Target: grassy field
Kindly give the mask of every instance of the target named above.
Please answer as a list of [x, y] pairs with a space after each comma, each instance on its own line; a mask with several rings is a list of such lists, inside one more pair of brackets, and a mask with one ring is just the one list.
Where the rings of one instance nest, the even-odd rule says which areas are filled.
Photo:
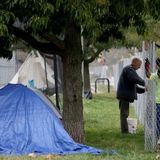
[[[84, 110], [85, 128], [86, 140], [85, 144], [109, 151], [113, 150], [117, 152], [117, 154], [103, 154], [99, 155], [83, 154], [78, 155], [56, 156], [50, 155], [47, 157], [29, 157], [25, 156], [21, 157], [0, 157], [0, 160], [8, 159], [11, 160], [22, 160], [20, 159], [29, 160], [33, 159], [42, 160], [52, 159], [57, 160], [156, 160], [160, 159], [158, 152], [148, 152], [144, 150], [144, 130], [142, 125], [138, 124], [137, 133], [135, 134], [126, 134], [124, 135], [120, 133], [119, 119], [119, 115], [118, 102], [115, 97], [114, 92], [110, 93], [104, 93], [93, 95], [93, 100], [84, 100]], [[131, 106], [130, 116], [135, 117], [133, 108]]]

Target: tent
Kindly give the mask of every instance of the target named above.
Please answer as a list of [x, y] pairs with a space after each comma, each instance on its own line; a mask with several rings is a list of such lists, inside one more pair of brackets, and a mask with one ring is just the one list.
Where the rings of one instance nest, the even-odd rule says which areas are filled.
[[1, 100], [0, 107], [0, 154], [5, 155], [22, 155], [31, 153], [40, 154], [62, 154], [85, 153], [89, 153], [98, 154], [102, 152], [102, 150], [92, 147], [77, 143], [70, 137], [63, 127], [62, 123], [57, 117], [53, 111], [45, 101], [41, 98], [35, 92], [29, 88], [21, 84], [8, 84], [0, 90], [0, 102]]
[[45, 95], [44, 95], [42, 91], [35, 88], [31, 88], [44, 102], [48, 104], [48, 106], [52, 109], [56, 116], [60, 119], [62, 119], [62, 115], [60, 111], [52, 101]]
[[34, 82], [33, 86], [44, 91], [47, 87], [52, 89], [55, 87], [54, 72], [51, 68], [45, 61], [43, 57], [42, 57], [38, 51], [32, 51], [27, 57], [23, 64], [21, 66], [18, 71], [10, 82], [11, 83], [15, 84], [20, 83], [25, 85], [30, 86], [30, 83], [28, 82], [32, 81]]

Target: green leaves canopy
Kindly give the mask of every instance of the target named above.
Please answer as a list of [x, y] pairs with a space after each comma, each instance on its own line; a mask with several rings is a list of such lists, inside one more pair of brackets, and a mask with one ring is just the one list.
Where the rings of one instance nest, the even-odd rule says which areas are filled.
[[[86, 2], [85, 0], [80, 1], [74, 0], [29, 0], [2, 0], [0, 3], [0, 13], [1, 11], [0, 18], [1, 22], [0, 27], [0, 37], [7, 37], [8, 40], [13, 43], [13, 35], [20, 38], [24, 39], [26, 42], [26, 38], [22, 37], [22, 36], [17, 34], [18, 30], [14, 31], [13, 32], [13, 28], [19, 29], [19, 30], [23, 31], [37, 40], [43, 42], [50, 42], [50, 40], [43, 35], [46, 34], [57, 38], [57, 37], [64, 40], [64, 35], [66, 31], [66, 27], [68, 22], [72, 19], [77, 25], [82, 26], [84, 31], [88, 37], [93, 38], [91, 39], [96, 39], [97, 36], [101, 34], [102, 28], [98, 20], [101, 16], [107, 12], [108, 5], [107, 1], [101, 1], [91, 0]], [[7, 47], [11, 46], [11, 43]], [[28, 43], [30, 43], [28, 39]]]
[[[138, 1], [136, 0], [125, 1], [115, 0], [110, 1], [108, 0], [53, 0], [2, 0], [0, 3], [0, 18], [1, 22], [0, 27], [0, 36], [4, 44], [6, 40], [6, 45], [0, 46], [2, 50], [10, 49], [11, 44], [13, 43], [16, 36], [26, 41], [31, 45], [31, 46], [49, 53], [51, 49], [46, 50], [41, 48], [37, 45], [34, 44], [38, 42], [52, 43], [59, 47], [57, 43], [65, 41], [65, 36], [67, 23], [72, 20], [79, 26], [83, 27], [83, 36], [87, 39], [92, 43], [98, 41], [107, 41], [110, 37], [114, 37], [122, 39], [123, 37], [121, 30], [123, 27], [127, 27], [130, 25], [134, 25], [139, 33], [144, 32], [145, 24], [143, 18], [145, 4], [143, 0]], [[22, 36], [22, 34], [25, 30], [25, 36]], [[32, 37], [26, 38], [27, 34]], [[64, 44], [59, 48], [63, 49]], [[61, 40], [56, 43], [56, 39]], [[2, 56], [6, 54], [1, 52]], [[55, 48], [54, 52], [58, 50]], [[28, 39], [32, 39], [32, 41]]]

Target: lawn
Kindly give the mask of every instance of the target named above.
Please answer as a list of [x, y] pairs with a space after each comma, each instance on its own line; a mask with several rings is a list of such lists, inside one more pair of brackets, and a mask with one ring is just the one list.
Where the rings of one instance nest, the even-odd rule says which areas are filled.
[[[156, 160], [160, 159], [158, 152], [148, 152], [144, 150], [144, 129], [142, 125], [138, 124], [138, 126], [136, 134], [126, 134], [124, 135], [120, 133], [119, 118], [119, 114], [118, 101], [116, 100], [114, 90], [110, 93], [101, 93], [94, 94], [92, 100], [84, 100], [84, 109], [85, 129], [85, 133], [86, 137], [85, 144], [109, 151], [116, 151], [118, 154], [103, 154], [99, 155], [83, 154], [76, 155], [56, 156], [50, 155], [47, 157], [30, 157], [26, 156], [18, 157], [1, 157], [0, 160], [6, 159], [13, 160], [22, 160], [20, 159], [29, 160], [33, 159], [42, 160], [52, 159], [57, 160]], [[133, 107], [131, 107], [130, 114], [131, 117], [135, 117]]]

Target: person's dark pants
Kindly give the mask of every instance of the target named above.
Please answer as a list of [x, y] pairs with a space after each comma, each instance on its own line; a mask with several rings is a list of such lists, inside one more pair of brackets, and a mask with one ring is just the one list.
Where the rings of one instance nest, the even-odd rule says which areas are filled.
[[156, 133], [157, 131], [157, 137], [160, 137], [160, 103], [156, 103], [156, 118], [157, 124], [157, 128]]
[[120, 114], [120, 118], [121, 132], [124, 133], [128, 133], [128, 126], [127, 119], [129, 115], [129, 102], [124, 100], [119, 100], [119, 104]]

